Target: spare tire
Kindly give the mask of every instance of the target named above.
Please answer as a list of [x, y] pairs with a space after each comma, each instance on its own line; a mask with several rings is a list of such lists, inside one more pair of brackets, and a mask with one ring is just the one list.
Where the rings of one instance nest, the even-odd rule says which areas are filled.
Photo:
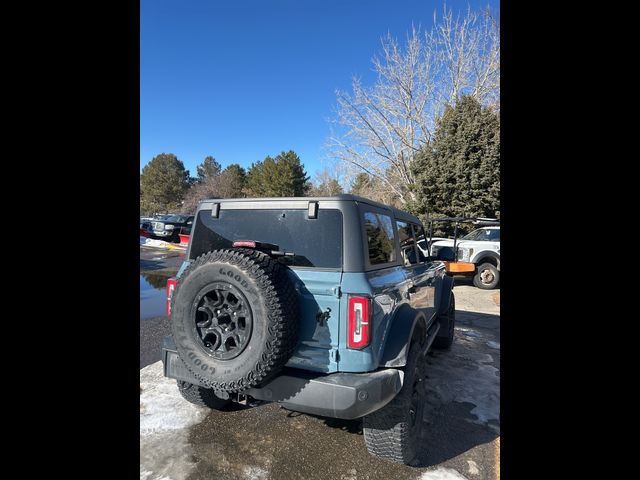
[[183, 273], [172, 296], [170, 323], [173, 336], [180, 358], [203, 386], [219, 391], [238, 392], [265, 383], [281, 369], [291, 356], [297, 345], [298, 317], [297, 297], [286, 267], [264, 253], [248, 249], [226, 249], [209, 252], [197, 258]]

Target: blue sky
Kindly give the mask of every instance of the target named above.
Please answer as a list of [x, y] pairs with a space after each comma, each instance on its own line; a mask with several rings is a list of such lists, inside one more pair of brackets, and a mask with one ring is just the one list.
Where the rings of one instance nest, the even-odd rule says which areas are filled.
[[[224, 166], [236, 162], [247, 168], [254, 162], [290, 149], [297, 152], [311, 178], [322, 166], [327, 152], [322, 148], [330, 131], [327, 119], [334, 117], [335, 89], [349, 90], [352, 76], [360, 76], [366, 85], [374, 82], [371, 59], [379, 50], [381, 37], [388, 32], [403, 40], [412, 24], [430, 28], [435, 10], [442, 12], [442, 1], [426, 0], [272, 0], [216, 1], [140, 0], [140, 169], [159, 153], [175, 153], [195, 177], [196, 165], [211, 154]], [[474, 9], [489, 5], [495, 11], [499, 11], [499, 1], [450, 1], [446, 5], [454, 10], [466, 9], [468, 4]]]

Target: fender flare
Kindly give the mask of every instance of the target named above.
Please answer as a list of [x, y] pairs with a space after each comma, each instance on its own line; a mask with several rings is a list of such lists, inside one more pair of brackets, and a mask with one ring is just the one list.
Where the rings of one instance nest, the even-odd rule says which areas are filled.
[[425, 314], [406, 305], [405, 307], [401, 307], [390, 324], [388, 337], [385, 343], [379, 364], [380, 367], [401, 367], [406, 365], [408, 350], [416, 325], [420, 320], [424, 321], [425, 326], [427, 326], [427, 319]]
[[447, 315], [451, 298], [453, 294], [454, 278], [446, 274], [445, 276], [441, 277], [441, 281], [436, 280], [435, 284], [436, 292], [435, 304], [436, 314], [441, 327], [436, 337], [441, 337], [446, 336], [449, 329], [449, 319]]
[[484, 263], [485, 259], [491, 258], [492, 259], [496, 260], [497, 265], [496, 267], [499, 272], [500, 270], [500, 254], [490, 251], [488, 252], [482, 252], [478, 259], [473, 261], [476, 265], [477, 266], [483, 263]]
[[449, 303], [454, 284], [454, 280], [452, 276], [446, 275], [435, 279], [435, 307], [436, 315], [439, 317], [445, 314], [449, 307]]

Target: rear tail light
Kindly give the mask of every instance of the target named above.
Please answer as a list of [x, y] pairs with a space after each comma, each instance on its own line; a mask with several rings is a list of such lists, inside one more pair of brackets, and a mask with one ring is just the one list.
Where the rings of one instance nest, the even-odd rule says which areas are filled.
[[369, 297], [355, 296], [349, 296], [348, 305], [348, 326], [347, 347], [353, 349], [361, 349], [369, 345], [371, 338], [371, 328], [370, 319], [371, 305]]
[[234, 241], [232, 245], [234, 248], [243, 247], [252, 248], [256, 248], [256, 242], [254, 241], [240, 240], [238, 241]]
[[177, 284], [177, 279], [173, 278], [169, 278], [167, 282], [167, 302], [166, 306], [167, 316], [170, 316], [171, 312], [171, 299], [174, 291]]

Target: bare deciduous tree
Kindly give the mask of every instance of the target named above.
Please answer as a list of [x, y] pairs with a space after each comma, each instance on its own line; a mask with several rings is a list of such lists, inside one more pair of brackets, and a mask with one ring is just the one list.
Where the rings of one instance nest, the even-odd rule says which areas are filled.
[[200, 202], [206, 199], [217, 198], [238, 198], [244, 196], [244, 190], [246, 179], [246, 171], [238, 164], [231, 164], [221, 171], [218, 163], [217, 170], [201, 176], [202, 180], [195, 183], [186, 193], [182, 206], [182, 213], [195, 213]]
[[358, 78], [352, 80], [352, 94], [337, 90], [337, 118], [332, 121], [332, 132], [328, 142], [329, 156], [342, 162], [348, 167], [347, 174], [352, 179], [359, 173], [366, 172], [376, 181], [380, 199], [394, 199], [394, 203], [401, 205], [415, 199], [410, 187], [416, 183], [410, 167], [416, 153], [430, 141], [437, 119], [447, 104], [453, 104], [463, 94], [471, 95], [484, 104], [499, 109], [500, 75], [500, 51], [499, 24], [488, 9], [479, 13], [469, 9], [464, 17], [456, 16], [445, 7], [441, 20], [435, 17], [432, 29], [424, 34], [419, 29], [413, 28], [403, 49], [391, 35], [383, 36], [381, 53], [372, 60], [377, 77], [376, 83], [370, 87], [364, 86]]
[[343, 173], [343, 166], [336, 162], [332, 162], [324, 167], [322, 170], [316, 172], [310, 189], [306, 196], [334, 196], [344, 193], [344, 190], [341, 184]]
[[187, 192], [184, 198], [181, 210], [181, 213], [194, 214], [200, 202], [203, 200], [211, 198], [218, 198], [220, 197], [218, 193], [220, 180], [220, 174], [213, 176], [204, 178], [203, 181], [195, 183]]

